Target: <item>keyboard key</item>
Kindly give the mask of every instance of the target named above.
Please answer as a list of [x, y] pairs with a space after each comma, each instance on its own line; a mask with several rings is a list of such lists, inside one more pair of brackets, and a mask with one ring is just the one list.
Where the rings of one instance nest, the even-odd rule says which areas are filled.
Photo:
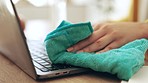
[[33, 62], [35, 66], [36, 67], [40, 69], [44, 68], [44, 66], [43, 66], [38, 63], [34, 61]]
[[52, 70], [48, 70], [50, 69], [43, 67], [45, 68], [39, 69], [44, 72], [50, 71]]
[[71, 68], [73, 66], [58, 64], [52, 64], [51, 66], [51, 62], [50, 59], [49, 59], [47, 54], [46, 51], [45, 47], [42, 43], [36, 42], [30, 42], [28, 43], [29, 49], [31, 53], [32, 60], [35, 67], [36, 68], [44, 72], [56, 70], [68, 68]]

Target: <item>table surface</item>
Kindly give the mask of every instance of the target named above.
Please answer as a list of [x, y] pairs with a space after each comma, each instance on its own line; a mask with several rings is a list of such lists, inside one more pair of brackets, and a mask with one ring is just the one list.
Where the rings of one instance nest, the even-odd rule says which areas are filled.
[[[72, 75], [68, 76], [61, 77], [50, 79], [43, 81], [36, 81], [29, 76], [25, 73], [9, 60], [1, 54], [0, 55], [0, 83], [60, 83], [58, 82], [63, 83], [91, 83], [89, 82], [96, 83], [119, 83], [122, 81], [117, 78], [117, 77], [107, 73], [93, 72], [94, 71], [90, 72], [87, 72], [79, 74]], [[148, 61], [145, 60], [145, 65], [148, 65]], [[148, 54], [148, 53], [146, 54], [147, 56]], [[42, 38], [41, 36], [40, 38]]]
[[[90, 71], [92, 72], [87, 72], [79, 74], [72, 75], [68, 76], [61, 77], [50, 79], [43, 81], [39, 81], [41, 82], [36, 81], [29, 76], [20, 69], [8, 59], [1, 54], [0, 55], [0, 83], [19, 83], [17, 82], [22, 83], [60, 83], [58, 82], [63, 83], [91, 83], [89, 82], [96, 83], [120, 83], [121, 80], [120, 80], [113, 75], [106, 73], [96, 72]], [[145, 65], [148, 65], [148, 61], [147, 62], [146, 60]]]

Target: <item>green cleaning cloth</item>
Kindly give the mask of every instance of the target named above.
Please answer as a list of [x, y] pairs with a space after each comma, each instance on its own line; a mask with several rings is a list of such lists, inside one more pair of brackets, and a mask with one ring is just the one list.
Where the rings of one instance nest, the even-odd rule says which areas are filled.
[[75, 44], [81, 40], [91, 35], [93, 31], [92, 27], [90, 23], [91, 22], [72, 24], [70, 23], [65, 21], [61, 21], [63, 22], [57, 27], [57, 29], [52, 32], [48, 34], [45, 40], [46, 49], [49, 57], [53, 63], [69, 64], [71, 65], [78, 66], [86, 68], [89, 68], [93, 70], [103, 72], [107, 72], [112, 74], [116, 74], [119, 79], [127, 80], [137, 72], [144, 64], [144, 55], [146, 51], [148, 48], [148, 40], [144, 39], [142, 39], [136, 40], [125, 45], [119, 48], [108, 51], [100, 54], [83, 52], [79, 53], [71, 52], [67, 52], [66, 49], [74, 44]]

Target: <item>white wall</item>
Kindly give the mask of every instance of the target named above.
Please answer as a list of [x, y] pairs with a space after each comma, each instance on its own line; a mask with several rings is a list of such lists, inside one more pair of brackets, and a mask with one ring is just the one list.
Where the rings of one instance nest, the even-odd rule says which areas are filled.
[[25, 18], [27, 20], [40, 19], [49, 19], [50, 21], [51, 15], [51, 11], [50, 13], [51, 9], [50, 7], [41, 7], [37, 8], [33, 7], [20, 7], [22, 8], [17, 8], [17, 9], [20, 15], [21, 13]]
[[[20, 14], [27, 20], [25, 21], [32, 20], [36, 20], [40, 19], [41, 20], [48, 20], [52, 23], [54, 27], [57, 26], [62, 19], [65, 20], [67, 20], [74, 23], [77, 22], [82, 22], [86, 21], [86, 15], [85, 17], [86, 13], [85, 15], [86, 11], [86, 7], [84, 6], [83, 6], [67, 5], [67, 6], [66, 10], [62, 9], [62, 11], [58, 8], [59, 7], [54, 5], [52, 6], [47, 6], [39, 7], [35, 7], [30, 4], [26, 3], [18, 3], [16, 6], [16, 8], [19, 13]], [[62, 16], [61, 12], [63, 12], [66, 11], [64, 16], [63, 14]], [[66, 18], [65, 16], [66, 14]]]
[[[57, 25], [58, 24], [59, 18], [58, 13], [60, 12], [57, 12], [53, 6], [47, 6], [39, 7], [35, 7], [30, 4], [26, 3], [28, 2], [24, 2], [22, 3], [18, 3], [16, 6], [17, 9], [19, 13], [20, 13], [24, 16], [26, 20], [31, 20], [38, 19], [49, 20], [53, 23], [57, 23], [57, 24], [54, 25]], [[100, 10], [96, 9], [93, 5], [89, 7], [84, 6], [84, 5], [79, 6], [77, 5], [69, 4], [68, 3], [66, 11], [67, 9], [66, 15], [67, 13], [67, 17], [66, 19], [72, 22], [76, 22], [91, 21], [93, 22], [98, 21], [103, 21], [107, 18], [104, 18], [100, 12]], [[140, 21], [144, 21], [147, 17], [148, 19], [148, 0], [139, 0], [139, 13], [138, 20]], [[51, 21], [55, 20], [54, 21], [54, 22]]]
[[68, 5], [67, 10], [67, 20], [68, 20], [75, 23], [76, 22], [81, 22], [86, 21], [86, 7], [84, 6], [78, 6], [72, 5]]

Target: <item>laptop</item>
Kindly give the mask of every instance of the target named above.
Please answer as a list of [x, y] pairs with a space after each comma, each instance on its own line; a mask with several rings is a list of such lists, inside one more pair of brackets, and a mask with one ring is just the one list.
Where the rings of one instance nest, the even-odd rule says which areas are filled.
[[87, 69], [82, 68], [78, 67], [75, 67], [70, 65], [56, 64], [52, 64], [52, 63], [48, 57], [45, 47], [42, 43], [38, 41], [34, 41], [28, 40], [27, 39], [24, 34], [22, 29], [21, 28], [20, 23], [16, 10], [12, 1], [13, 0], [0, 0], [0, 53], [5, 56], [9, 59], [15, 64], [22, 70], [31, 77], [37, 80], [48, 78], [50, 78], [67, 75], [79, 73], [84, 72], [89, 70]]

